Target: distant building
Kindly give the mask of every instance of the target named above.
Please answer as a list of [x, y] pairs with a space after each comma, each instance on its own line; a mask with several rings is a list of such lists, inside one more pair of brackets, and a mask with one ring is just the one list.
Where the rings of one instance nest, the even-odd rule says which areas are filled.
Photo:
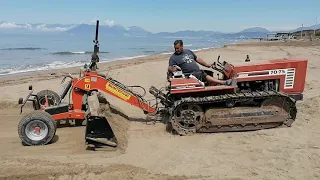
[[275, 41], [279, 40], [277, 36], [276, 37], [277, 33], [268, 33], [266, 39], [268, 41]]
[[282, 40], [295, 39], [295, 36], [291, 33], [268, 33], [266, 39], [268, 41], [277, 41]]
[[276, 35], [279, 39], [280, 40], [294, 39], [293, 33], [276, 33]]

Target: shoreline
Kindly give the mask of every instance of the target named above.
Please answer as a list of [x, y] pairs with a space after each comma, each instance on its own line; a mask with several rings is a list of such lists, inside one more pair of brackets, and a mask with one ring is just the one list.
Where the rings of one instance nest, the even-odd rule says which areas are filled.
[[[1, 74], [0, 77], [0, 85], [2, 80], [13, 78], [17, 78], [17, 77], [26, 75], [31, 74], [36, 74], [41, 73], [39, 74], [43, 75], [43, 73], [55, 72], [61, 70], [66, 70], [72, 68], [79, 68], [83, 67], [85, 63], [90, 63], [90, 60], [89, 60], [85, 62], [79, 62], [75, 63], [72, 65], [68, 65], [65, 67], [60, 67], [44, 69], [34, 70], [33, 69], [22, 72], [17, 72], [5, 74]], [[122, 57], [118, 57], [108, 60], [100, 61], [99, 64], [103, 64], [110, 63], [118, 61], [127, 61], [127, 60], [131, 61], [150, 57], [152, 59], [156, 57], [159, 58], [163, 57], [164, 58], [173, 53], [172, 51], [168, 52], [159, 52], [152, 54], [139, 54], [134, 56]], [[253, 39], [243, 39], [245, 40], [240, 40], [235, 42], [227, 43], [223, 43], [216, 47], [210, 46], [212, 47], [206, 47], [198, 49], [192, 49], [188, 47], [184, 48], [189, 49], [195, 52], [204, 52], [208, 50], [219, 49], [229, 45], [240, 44], [248, 42], [257, 41]], [[92, 54], [88, 54], [88, 58], [90, 58]], [[42, 67], [38, 67], [36, 68], [40, 68]], [[80, 65], [78, 64], [83, 63]]]
[[[103, 64], [121, 61], [130, 61], [139, 59], [150, 58], [148, 57], [153, 58], [157, 57], [158, 58], [163, 56], [165, 57], [172, 54], [172, 52], [160, 52], [162, 53], [157, 53], [149, 55], [144, 54], [133, 56], [125, 57], [121, 57], [108, 60], [101, 61], [97, 64]], [[72, 68], [76, 68], [83, 67], [85, 63], [90, 63], [90, 59], [89, 61], [83, 62], [83, 64], [81, 65], [77, 65], [80, 63], [76, 63], [76, 65], [72, 65], [67, 67], [60, 67], [49, 69], [37, 70], [33, 70], [21, 72], [18, 72], [10, 74], [4, 74], [0, 75], [0, 79], [1, 79], [9, 77], [15, 77], [20, 76], [25, 74], [41, 72], [49, 71], [53, 71]], [[191, 49], [192, 51], [197, 52], [203, 52], [209, 50], [221, 48], [223, 47], [205, 47], [207, 48], [195, 49]]]
[[[47, 76], [46, 80], [59, 78], [67, 74], [75, 75], [79, 73], [80, 69], [85, 65], [85, 63], [89, 64], [90, 62], [89, 60], [81, 65], [77, 65], [68, 67], [64, 67], [55, 69], [35, 70], [23, 72], [14, 73], [12, 74], [0, 75], [0, 85], [10, 85], [10, 82], [17, 80], [15, 79], [26, 80], [30, 80], [34, 76]], [[131, 57], [117, 58], [113, 60], [107, 61], [101, 61], [97, 64], [100, 71], [102, 66], [102, 71], [106, 71], [111, 70], [122, 68], [126, 65], [128, 66], [140, 64], [149, 62], [160, 61], [165, 61], [170, 57], [173, 52], [161, 52], [163, 53], [158, 53], [150, 55], [139, 55]], [[223, 44], [219, 47], [209, 47], [198, 49], [191, 50], [195, 52], [200, 53], [216, 50], [223, 48], [230, 45], [240, 44], [252, 41], [250, 40], [245, 40], [245, 41], [234, 43], [227, 44]], [[190, 48], [185, 48], [188, 49]]]

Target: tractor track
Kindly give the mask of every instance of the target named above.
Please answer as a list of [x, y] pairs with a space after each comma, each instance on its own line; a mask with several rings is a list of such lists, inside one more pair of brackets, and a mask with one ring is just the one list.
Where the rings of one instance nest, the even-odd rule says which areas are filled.
[[297, 111], [296, 104], [295, 106], [296, 101], [290, 97], [282, 93], [274, 91], [256, 91], [254, 92], [249, 92], [230, 94], [202, 97], [186, 97], [181, 99], [174, 102], [173, 105], [172, 112], [177, 111], [178, 107], [185, 105], [203, 105], [215, 103], [232, 101], [237, 102], [243, 102], [251, 100], [265, 100], [273, 98], [280, 100], [287, 105], [288, 112], [288, 116], [286, 120], [282, 121], [281, 123], [270, 120], [263, 122], [259, 122], [258, 124], [250, 122], [248, 123], [239, 124], [235, 122], [227, 125], [214, 125], [210, 122], [205, 120], [200, 120], [200, 128], [185, 128], [178, 125], [175, 121], [175, 116], [171, 117], [170, 131], [172, 127], [178, 134], [183, 135], [191, 135], [197, 132], [215, 132], [238, 131], [242, 131], [263, 129], [276, 127], [280, 127], [283, 125], [290, 127], [294, 121], [296, 117]]

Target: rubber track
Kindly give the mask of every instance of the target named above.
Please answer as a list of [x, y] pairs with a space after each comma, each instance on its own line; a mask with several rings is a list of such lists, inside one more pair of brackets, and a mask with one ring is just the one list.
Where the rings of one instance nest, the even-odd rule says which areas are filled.
[[[285, 103], [286, 102], [289, 106], [289, 116], [286, 122], [284, 123], [288, 126], [290, 126], [294, 121], [296, 117], [297, 109], [295, 104], [296, 102], [295, 100], [283, 93], [274, 91], [258, 91], [254, 92], [249, 92], [241, 93], [229, 94], [213, 96], [199, 97], [191, 97], [181, 98], [181, 99], [174, 102], [173, 107], [173, 111], [175, 111], [178, 106], [189, 104], [197, 104], [201, 105], [214, 103], [221, 102], [234, 101], [238, 102], [252, 100], [262, 100], [269, 99], [273, 97], [278, 97], [283, 98]], [[184, 132], [178, 133], [182, 135], [189, 130], [184, 130]]]

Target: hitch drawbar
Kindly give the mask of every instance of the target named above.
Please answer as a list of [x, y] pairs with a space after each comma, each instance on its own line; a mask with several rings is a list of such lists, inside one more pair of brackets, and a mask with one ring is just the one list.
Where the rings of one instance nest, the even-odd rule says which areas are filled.
[[[21, 104], [20, 115], [22, 112], [22, 110], [27, 101], [29, 101], [33, 102], [33, 106], [35, 110], [36, 110], [40, 109], [39, 100], [38, 96], [35, 94], [33, 94], [34, 91], [32, 85], [29, 85], [29, 91], [30, 91], [26, 98], [24, 100], [21, 96], [20, 99], [19, 97], [18, 104]], [[32, 99], [31, 98], [30, 100], [30, 96], [36, 97]]]

